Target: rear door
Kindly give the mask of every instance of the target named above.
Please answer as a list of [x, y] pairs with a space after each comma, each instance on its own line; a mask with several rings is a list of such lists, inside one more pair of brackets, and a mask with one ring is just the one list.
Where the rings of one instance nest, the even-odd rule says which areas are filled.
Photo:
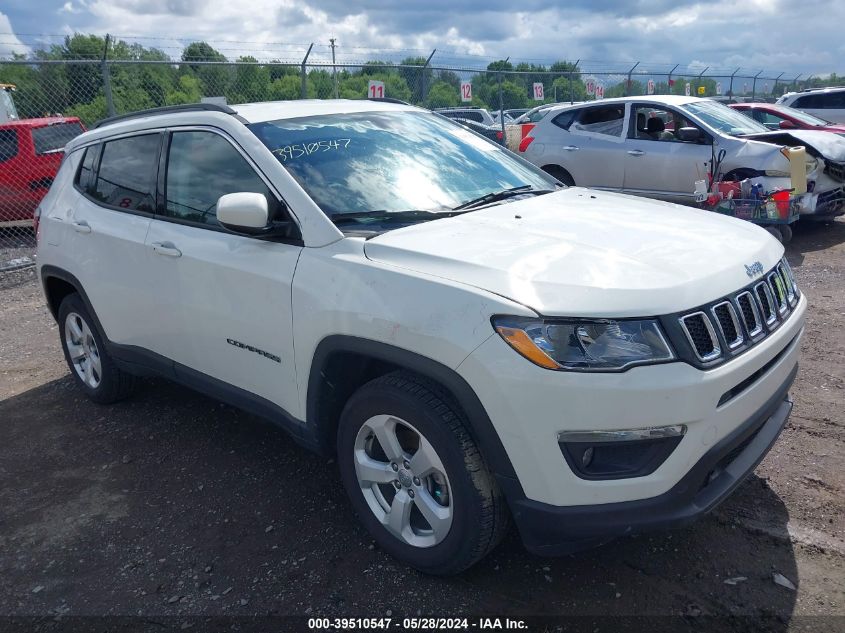
[[[65, 217], [70, 225], [65, 232], [67, 243], [63, 243], [63, 250], [73, 254], [76, 275], [89, 297], [108, 338], [115, 343], [147, 348], [154, 341], [156, 316], [151, 309], [150, 296], [153, 291], [148, 273], [145, 240], [155, 208], [155, 186], [162, 133], [152, 132], [110, 140], [86, 149], [74, 184], [79, 194], [71, 198], [74, 202]], [[58, 214], [65, 215], [65, 209], [57, 209]]]
[[152, 350], [175, 361], [177, 376], [199, 388], [208, 387], [208, 377], [222, 382], [221, 388], [232, 386], [269, 401], [289, 411], [295, 408], [297, 388], [294, 374], [291, 301], [291, 283], [301, 249], [301, 241], [295, 237], [273, 241], [235, 234], [223, 228], [216, 219], [216, 203], [223, 194], [247, 191], [266, 195], [272, 219], [281, 220], [290, 218], [278, 194], [231, 138], [211, 128], [173, 129], [162, 159], [158, 213], [152, 224], [146, 241], [148, 265], [155, 286], [154, 307], [161, 325]]
[[[694, 202], [694, 182], [707, 177], [712, 151], [712, 139], [705, 131], [691, 122], [678, 111], [661, 104], [647, 103], [632, 103], [631, 108], [631, 123], [624, 148], [625, 163], [624, 172], [624, 191], [628, 193], [683, 203]], [[701, 134], [700, 142], [683, 142], [676, 135], [680, 127], [698, 127]]]
[[576, 185], [611, 190], [620, 190], [623, 184], [624, 168], [624, 144], [627, 128], [625, 103], [610, 104], [586, 107], [575, 110], [567, 110], [556, 116], [545, 129], [553, 130], [553, 139], [536, 139], [544, 143], [544, 151], [548, 158], [556, 157], [558, 163], [572, 175]]

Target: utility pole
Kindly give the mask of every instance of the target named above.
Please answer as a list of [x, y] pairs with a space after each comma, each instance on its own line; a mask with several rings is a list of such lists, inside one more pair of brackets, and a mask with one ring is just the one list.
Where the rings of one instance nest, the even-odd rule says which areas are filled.
[[336, 39], [334, 38], [330, 38], [331, 47], [332, 53], [333, 75], [334, 91], [334, 98], [339, 99], [337, 76], [335, 55]]

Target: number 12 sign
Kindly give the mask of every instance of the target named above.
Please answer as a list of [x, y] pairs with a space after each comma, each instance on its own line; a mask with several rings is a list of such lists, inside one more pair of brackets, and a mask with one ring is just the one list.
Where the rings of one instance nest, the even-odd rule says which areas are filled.
[[539, 101], [544, 101], [544, 84], [540, 82], [535, 82], [537, 83], [533, 83], [533, 96], [534, 100]]
[[470, 81], [461, 82], [461, 102], [472, 102], [472, 85]]
[[384, 98], [385, 92], [384, 82], [375, 80], [369, 80], [368, 87], [368, 98]]

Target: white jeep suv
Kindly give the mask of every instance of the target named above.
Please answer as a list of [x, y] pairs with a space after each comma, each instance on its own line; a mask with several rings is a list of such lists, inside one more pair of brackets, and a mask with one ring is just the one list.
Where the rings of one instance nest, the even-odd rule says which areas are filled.
[[616, 194], [563, 187], [543, 171], [440, 116], [411, 106], [372, 101], [298, 101], [233, 106], [198, 105], [166, 108], [108, 120], [70, 143], [61, 169], [39, 211], [37, 267], [71, 373], [90, 399], [107, 404], [129, 395], [136, 375], [160, 374], [274, 421], [307, 448], [334, 456], [354, 510], [383, 549], [423, 572], [454, 574], [477, 561], [500, 541], [512, 517], [528, 549], [550, 556], [601, 543], [623, 534], [686, 524], [723, 500], [762, 459], [787, 421], [806, 307], [778, 242], [758, 226], [710, 213]]

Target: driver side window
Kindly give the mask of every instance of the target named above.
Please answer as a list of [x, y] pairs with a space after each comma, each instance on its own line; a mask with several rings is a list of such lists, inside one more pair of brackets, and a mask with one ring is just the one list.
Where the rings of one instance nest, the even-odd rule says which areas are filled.
[[282, 205], [248, 162], [226, 139], [215, 133], [204, 131], [185, 131], [172, 133], [167, 164], [165, 211], [166, 216], [186, 222], [220, 226], [216, 217], [216, 207], [219, 197], [225, 194], [239, 192], [251, 192], [264, 194], [268, 201], [269, 216], [272, 220], [278, 218]]

